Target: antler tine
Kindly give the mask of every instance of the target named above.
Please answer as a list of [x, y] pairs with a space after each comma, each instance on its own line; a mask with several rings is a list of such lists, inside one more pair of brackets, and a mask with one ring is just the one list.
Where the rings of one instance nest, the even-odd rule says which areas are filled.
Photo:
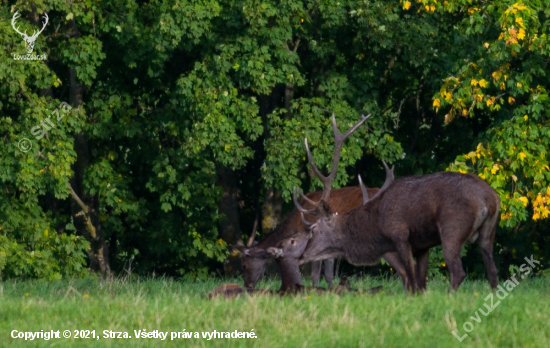
[[369, 118], [371, 117], [371, 113], [366, 116], [362, 115], [362, 119], [347, 131], [346, 133], [342, 134], [338, 129], [336, 122], [335, 114], [333, 112], [332, 117], [332, 122], [334, 135], [336, 140], [343, 143], [346, 138], [350, 135], [361, 125]]
[[304, 225], [308, 227], [312, 226], [315, 223], [312, 223], [306, 220], [304, 216], [304, 214], [305, 213], [301, 212], [301, 220]]
[[382, 162], [385, 168], [386, 173], [386, 177], [385, 182], [382, 187], [381, 186], [380, 192], [383, 191], [389, 187], [390, 185], [394, 180], [394, 175], [393, 170], [394, 172], [394, 166], [390, 169], [384, 160]]
[[369, 200], [368, 193], [366, 187], [365, 187], [361, 177], [362, 176], [358, 175], [358, 178], [360, 186], [362, 192], [363, 200], [363, 205], [367, 203]]
[[305, 195], [301, 192], [300, 194], [302, 199], [306, 201], [314, 206], [316, 206], [318, 203], [314, 201]]
[[313, 157], [309, 148], [307, 138], [305, 138], [305, 143], [306, 151], [310, 165], [311, 165], [312, 169], [317, 177], [325, 184], [326, 178], [319, 170], [314, 162]]
[[371, 114], [366, 116], [362, 115], [362, 119], [349, 129], [346, 133], [342, 134], [338, 129], [336, 122], [335, 114], [333, 112], [332, 119], [333, 131], [335, 139], [335, 144], [333, 157], [333, 161], [330, 174], [322, 179], [324, 186], [323, 193], [321, 199], [326, 201], [329, 197], [333, 181], [336, 175], [341, 151], [344, 141], [360, 126], [369, 118], [370, 118]]
[[[293, 200], [296, 207], [301, 213], [305, 213], [308, 214], [313, 212], [314, 210], [315, 209], [310, 210], [303, 208], [299, 203], [297, 197], [297, 187], [294, 187], [293, 196]], [[312, 201], [309, 201], [313, 204], [316, 205], [316, 203]]]

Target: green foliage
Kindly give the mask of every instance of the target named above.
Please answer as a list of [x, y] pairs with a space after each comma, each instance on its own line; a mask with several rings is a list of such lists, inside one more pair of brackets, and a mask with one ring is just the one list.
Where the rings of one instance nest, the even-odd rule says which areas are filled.
[[[548, 58], [548, 6], [538, 1], [521, 2], [415, 1], [325, 1], [265, 1], [260, 4], [247, 0], [234, 2], [161, 0], [149, 2], [131, 1], [76, 2], [10, 1], [0, 7], [0, 39], [6, 48], [0, 52], [0, 187], [0, 270], [4, 278], [25, 276], [43, 278], [82, 274], [88, 257], [98, 251], [76, 219], [80, 213], [68, 185], [72, 182], [89, 202], [96, 217], [93, 224], [106, 238], [113, 269], [119, 271], [131, 264], [134, 272], [179, 275], [194, 279], [212, 275], [227, 255], [227, 241], [220, 239], [219, 225], [226, 218], [219, 207], [225, 192], [220, 178], [225, 169], [235, 173], [242, 230], [251, 230], [256, 208], [273, 188], [279, 192], [288, 209], [294, 185], [308, 192], [321, 186], [309, 177], [303, 139], [307, 137], [319, 168], [328, 173], [333, 149], [329, 117], [334, 113], [340, 130], [346, 130], [363, 115], [372, 114], [371, 119], [345, 142], [335, 186], [353, 185], [359, 172], [372, 187], [383, 182], [380, 159], [396, 164], [396, 176], [428, 173], [447, 168], [477, 173], [496, 189], [502, 200], [502, 216], [496, 252], [507, 266], [519, 255], [533, 251], [550, 258], [549, 237], [541, 225], [550, 213], [549, 137], [546, 62]], [[22, 40], [9, 24], [16, 10], [23, 14], [17, 24], [31, 33], [42, 13], [47, 12], [51, 21], [36, 40], [35, 53], [47, 54], [47, 61], [13, 60], [27, 51]], [[32, 150], [23, 152], [16, 146], [23, 137], [31, 140]], [[530, 231], [527, 240], [520, 241], [514, 230]], [[440, 269], [441, 259], [434, 256], [431, 263]], [[62, 109], [62, 101], [75, 106], [70, 110]], [[81, 184], [76, 172], [83, 166]], [[78, 146], [84, 139], [87, 151]]]

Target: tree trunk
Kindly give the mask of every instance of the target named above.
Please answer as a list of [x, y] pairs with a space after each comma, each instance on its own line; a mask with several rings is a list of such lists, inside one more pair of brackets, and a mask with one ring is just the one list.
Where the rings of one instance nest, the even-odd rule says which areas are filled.
[[[109, 277], [112, 275], [109, 263], [109, 249], [101, 230], [100, 221], [98, 215], [99, 202], [96, 196], [89, 195], [85, 192], [83, 181], [85, 170], [91, 161], [91, 157], [89, 143], [84, 134], [81, 133], [74, 136], [74, 143], [77, 160], [73, 167], [74, 177], [70, 180], [69, 187], [72, 196], [71, 205], [71, 210], [75, 227], [78, 233], [84, 236], [90, 243], [90, 248], [88, 252], [90, 267], [93, 271], [100, 271], [104, 277]], [[73, 108], [78, 108], [82, 103], [83, 86], [77, 81], [75, 69], [70, 69], [70, 103]]]
[[237, 180], [236, 173], [231, 168], [223, 167], [218, 170], [219, 175], [218, 179], [220, 184], [223, 188], [223, 192], [222, 199], [219, 205], [220, 212], [225, 215], [225, 219], [220, 224], [220, 235], [222, 239], [228, 243], [233, 244], [237, 243], [241, 238], [241, 234], [239, 214], [239, 190], [237, 186]]
[[[218, 169], [218, 183], [222, 186], [223, 190], [222, 198], [219, 205], [219, 210], [225, 217], [219, 226], [220, 236], [223, 240], [229, 244], [237, 244], [241, 239], [240, 219], [239, 210], [239, 189], [237, 185], [237, 177], [235, 172], [230, 168], [222, 167]], [[236, 275], [236, 273], [240, 268], [240, 257], [230, 255], [224, 263], [224, 269], [226, 274], [231, 275]]]

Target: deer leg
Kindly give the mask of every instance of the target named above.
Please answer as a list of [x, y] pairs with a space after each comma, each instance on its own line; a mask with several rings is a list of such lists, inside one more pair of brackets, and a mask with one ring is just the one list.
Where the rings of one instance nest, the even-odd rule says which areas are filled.
[[484, 264], [487, 274], [489, 282], [492, 288], [494, 289], [498, 286], [497, 274], [497, 270], [493, 258], [493, 242], [496, 229], [496, 219], [493, 221], [487, 221], [481, 226], [480, 231], [480, 235], [479, 239], [478, 244], [480, 248]]
[[450, 277], [451, 287], [456, 291], [466, 276], [466, 274], [463, 268], [460, 256], [462, 245], [456, 241], [451, 241], [443, 239], [442, 247], [443, 251], [444, 258], [450, 273]]
[[313, 287], [317, 287], [319, 283], [320, 279], [321, 269], [321, 261], [313, 261], [315, 262], [311, 262], [311, 273], [312, 285]]
[[383, 257], [390, 265], [400, 276], [403, 283], [404, 290], [407, 291], [409, 287], [408, 280], [405, 268], [404, 267], [399, 258], [398, 254], [394, 252], [389, 252], [385, 254], [384, 253]]
[[406, 271], [409, 287], [413, 294], [418, 290], [415, 273], [415, 264], [413, 258], [412, 249], [410, 244], [408, 241], [408, 233], [403, 234], [397, 233], [394, 235], [399, 235], [404, 236], [405, 234], [407, 238], [403, 238], [396, 242], [396, 249], [400, 259]]
[[334, 266], [335, 260], [333, 259], [325, 259], [324, 261], [323, 259], [324, 268], [323, 273], [326, 281], [327, 281], [329, 290], [332, 289], [332, 285], [334, 277]]
[[416, 281], [419, 289], [423, 291], [426, 290], [426, 280], [428, 268], [429, 260], [429, 249], [419, 253], [416, 259], [416, 267], [417, 277]]

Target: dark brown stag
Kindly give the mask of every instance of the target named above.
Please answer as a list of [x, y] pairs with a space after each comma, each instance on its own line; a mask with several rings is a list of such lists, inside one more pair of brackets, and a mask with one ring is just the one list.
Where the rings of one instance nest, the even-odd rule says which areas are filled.
[[405, 268], [409, 285], [414, 293], [421, 286], [421, 281], [409, 281], [416, 278], [413, 256], [417, 256], [418, 264], [425, 264], [429, 248], [442, 244], [444, 257], [450, 272], [452, 288], [456, 290], [465, 277], [460, 256], [461, 249], [466, 242], [477, 242], [480, 248], [490, 284], [494, 289], [497, 285], [497, 272], [492, 255], [493, 243], [499, 214], [500, 200], [495, 191], [476, 175], [444, 172], [420, 176], [406, 177], [394, 180], [392, 171], [386, 165], [386, 181], [380, 191], [371, 198], [364, 189], [364, 204], [346, 214], [337, 214], [326, 201], [333, 178], [323, 176], [315, 165], [306, 141], [306, 150], [314, 173], [323, 181], [326, 192], [313, 209], [298, 208], [305, 214], [316, 218], [316, 222], [310, 226], [310, 233], [302, 233], [281, 242], [278, 248], [271, 249], [272, 254], [291, 259], [299, 258], [299, 263], [321, 260], [327, 258], [345, 257], [352, 265], [371, 265], [377, 263], [384, 253], [397, 252], [400, 262]]

